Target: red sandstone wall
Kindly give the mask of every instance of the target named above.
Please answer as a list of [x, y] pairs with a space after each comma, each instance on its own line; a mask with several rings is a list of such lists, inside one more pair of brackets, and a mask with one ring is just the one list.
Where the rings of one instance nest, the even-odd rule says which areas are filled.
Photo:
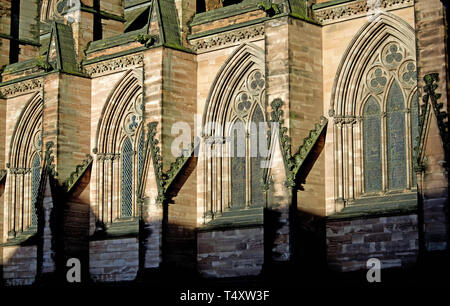
[[404, 267], [416, 263], [419, 248], [418, 235], [418, 220], [417, 215], [413, 215], [384, 217], [343, 221], [333, 221], [327, 222], [326, 229], [327, 233], [328, 263], [330, 268], [344, 272], [365, 269], [367, 260], [371, 258], [376, 258], [380, 260], [382, 269], [396, 267]]
[[138, 269], [138, 242], [136, 238], [128, 238], [126, 239], [115, 239], [107, 240], [91, 241], [89, 250], [90, 260], [89, 270], [91, 278], [95, 281], [107, 282], [130, 281], [135, 279]]
[[237, 229], [211, 231], [198, 233], [198, 249], [197, 251], [198, 269], [201, 275], [205, 277], [233, 277], [253, 275], [258, 275], [261, 271], [264, 260], [264, 245], [263, 241], [264, 231], [262, 227], [257, 228]]

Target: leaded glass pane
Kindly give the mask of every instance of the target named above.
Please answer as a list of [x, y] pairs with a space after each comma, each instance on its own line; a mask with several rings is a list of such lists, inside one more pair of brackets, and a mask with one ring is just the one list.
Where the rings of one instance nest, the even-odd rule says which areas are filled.
[[[415, 165], [416, 161], [416, 152], [415, 148], [418, 146], [419, 138], [419, 126], [418, 128], [419, 122], [418, 118], [419, 106], [419, 100], [418, 93], [416, 92], [413, 97], [411, 103], [411, 113], [410, 111], [411, 117], [410, 116], [411, 125], [412, 153], [412, 165]], [[417, 184], [416, 179], [416, 175], [414, 171], [413, 172], [413, 187]]]
[[231, 159], [231, 183], [232, 193], [231, 191], [232, 207], [235, 208], [244, 208], [246, 203], [246, 167], [245, 146], [245, 142], [242, 141], [242, 137], [245, 137], [245, 129], [244, 125], [241, 120], [237, 120], [233, 127], [232, 132], [232, 144], [233, 156]]
[[124, 143], [122, 150], [122, 180], [121, 191], [122, 209], [121, 214], [122, 212], [122, 217], [128, 217], [132, 216], [132, 201], [133, 179], [133, 152], [131, 140], [127, 138]]
[[375, 98], [371, 97], [365, 105], [363, 112], [363, 128], [364, 164], [364, 180], [365, 192], [374, 192], [382, 190], [382, 176], [381, 131], [381, 114], [379, 105]]
[[406, 164], [405, 126], [404, 99], [400, 86], [395, 80], [389, 92], [387, 102], [387, 145], [388, 185], [388, 189], [393, 190], [406, 188], [406, 176], [407, 178]]
[[32, 193], [31, 214], [31, 224], [32, 226], [37, 225], [37, 216], [36, 209], [38, 197], [40, 181], [41, 176], [40, 169], [40, 158], [38, 154], [36, 154], [33, 160], [32, 165]]
[[138, 180], [141, 181], [142, 172], [143, 166], [144, 148], [144, 133], [142, 132], [139, 139], [138, 150]]
[[259, 135], [264, 132], [264, 128], [260, 128], [260, 123], [264, 123], [264, 117], [260, 107], [257, 107], [253, 113], [251, 131], [250, 136], [251, 134], [251, 155], [250, 159], [251, 163], [251, 178], [250, 176], [251, 184], [251, 202], [252, 206], [263, 206], [264, 202], [264, 197], [263, 192], [261, 186], [262, 177], [262, 173], [261, 162], [263, 161], [263, 157], [261, 155], [261, 150], [260, 146], [265, 144], [261, 142], [261, 137], [267, 137], [264, 135]]

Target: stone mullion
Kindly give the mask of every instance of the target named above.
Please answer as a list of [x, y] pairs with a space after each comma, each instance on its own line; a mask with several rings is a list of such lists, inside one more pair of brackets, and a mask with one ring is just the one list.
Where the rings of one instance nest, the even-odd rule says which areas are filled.
[[230, 174], [231, 165], [230, 167], [231, 160], [229, 152], [229, 146], [225, 143], [223, 147], [224, 156], [222, 159], [223, 173], [222, 171], [223, 183], [223, 209], [229, 208], [230, 204], [231, 194], [231, 185], [230, 187], [231, 173]]
[[334, 161], [335, 165], [334, 170], [335, 182], [334, 187], [335, 185], [335, 192], [336, 206], [335, 210], [336, 212], [340, 211], [343, 207], [338, 207], [342, 198], [342, 178], [341, 180], [342, 175], [341, 171], [342, 161], [341, 157], [342, 153], [341, 130], [341, 123], [335, 119], [333, 126], [335, 138], [334, 144]]
[[31, 201], [31, 192], [32, 188], [31, 183], [31, 173], [28, 173], [24, 175], [24, 187], [25, 185], [24, 192], [24, 207], [23, 216], [24, 214], [23, 223], [24, 221], [23, 227], [24, 229], [28, 228], [31, 224]]
[[222, 167], [223, 169], [223, 164], [222, 155], [223, 157], [222, 150], [223, 144], [221, 143], [217, 145], [217, 150], [218, 158], [216, 158], [217, 162], [217, 199], [218, 211], [223, 212], [223, 183], [223, 174]]
[[349, 154], [349, 144], [347, 130], [347, 124], [344, 123], [342, 126], [342, 140], [343, 144], [342, 157], [343, 162], [342, 165], [342, 171], [343, 171], [342, 175], [343, 177], [342, 182], [343, 186], [342, 191], [342, 197], [344, 201], [348, 200], [349, 180], [348, 182]]
[[204, 138], [203, 149], [203, 184], [204, 188], [203, 193], [203, 221], [205, 224], [207, 220], [207, 216], [209, 208], [208, 207], [209, 197], [208, 188], [209, 190], [208, 179], [208, 145]]
[[112, 179], [113, 183], [112, 194], [112, 219], [114, 220], [120, 217], [120, 207], [121, 209], [120, 202], [120, 189], [121, 185], [120, 183], [121, 179], [120, 170], [120, 158], [115, 157], [112, 161]]
[[98, 213], [97, 217], [99, 221], [105, 222], [103, 215], [104, 203], [104, 184], [105, 182], [103, 173], [104, 169], [104, 161], [102, 156], [98, 161], [98, 203], [98, 209], [97, 213]]
[[12, 174], [10, 170], [9, 174], [8, 195], [7, 201], [8, 205], [8, 210], [7, 214], [8, 220], [8, 236], [10, 231], [15, 231], [15, 225], [14, 221], [15, 215], [15, 188], [16, 174]]
[[108, 158], [105, 163], [105, 177], [106, 181], [105, 188], [105, 219], [107, 223], [112, 223], [112, 189], [113, 185], [112, 176], [112, 159]]
[[19, 179], [18, 188], [19, 197], [18, 195], [17, 215], [17, 227], [21, 233], [24, 229], [23, 222], [24, 214], [23, 216], [24, 202], [24, 175], [25, 174], [21, 173], [18, 178]]
[[251, 167], [250, 159], [251, 161], [250, 154], [250, 135], [249, 131], [246, 131], [246, 140], [245, 155], [245, 159], [246, 183], [246, 202], [245, 206], [248, 208], [251, 204]]
[[211, 190], [212, 210], [215, 215], [218, 211], [217, 206], [217, 162], [218, 159], [216, 149], [217, 151], [217, 147], [213, 144], [211, 146], [212, 159], [211, 162]]
[[406, 143], [406, 155], [405, 162], [407, 163], [406, 166], [407, 179], [406, 183], [407, 189], [411, 189], [412, 187], [412, 157], [411, 148], [412, 144], [411, 135], [410, 112], [410, 108], [406, 108], [408, 109], [405, 109], [405, 129], [406, 137], [405, 135]]
[[346, 125], [348, 141], [349, 142], [348, 149], [349, 149], [348, 156], [348, 181], [349, 179], [348, 186], [348, 198], [350, 201], [354, 199], [354, 193], [355, 183], [354, 179], [355, 163], [355, 159], [354, 154], [355, 150], [354, 133], [354, 121], [353, 121], [351, 122], [350, 122]]
[[209, 144], [207, 138], [205, 138], [205, 142], [204, 163], [204, 170], [205, 178], [204, 176], [205, 194], [205, 207], [204, 214], [205, 222], [208, 222], [210, 217], [212, 217], [213, 211], [212, 207], [211, 182], [211, 160], [212, 158], [210, 153], [211, 151], [211, 144]]
[[363, 163], [364, 157], [363, 138], [362, 135], [363, 125], [362, 118], [358, 118], [356, 126], [356, 130], [355, 137], [357, 145], [357, 149], [355, 150], [357, 153], [357, 157], [355, 163], [355, 168], [356, 166], [355, 173], [356, 178], [355, 181], [355, 196], [360, 196], [364, 191], [364, 167]]
[[382, 190], [384, 194], [388, 189], [388, 162], [387, 160], [388, 152], [387, 133], [386, 135], [387, 127], [387, 117], [386, 112], [382, 113], [381, 124], [381, 136], [382, 158]]

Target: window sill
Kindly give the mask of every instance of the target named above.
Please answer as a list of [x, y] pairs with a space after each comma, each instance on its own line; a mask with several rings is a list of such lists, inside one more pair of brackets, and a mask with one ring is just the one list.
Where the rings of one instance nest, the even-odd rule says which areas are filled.
[[120, 219], [112, 223], [107, 225], [105, 229], [96, 230], [89, 240], [91, 241], [100, 240], [104, 240], [120, 238], [126, 238], [137, 237], [139, 233], [139, 218], [135, 217], [135, 218]]
[[229, 210], [224, 212], [208, 223], [204, 226], [197, 229], [198, 232], [206, 231], [223, 230], [228, 230], [232, 229], [241, 228], [258, 227], [264, 224], [264, 207], [253, 208], [236, 210]]
[[365, 219], [384, 216], [404, 215], [413, 213], [417, 213], [417, 203], [418, 201], [416, 192], [411, 192], [405, 193], [388, 194], [381, 196], [363, 197], [356, 200], [347, 205], [341, 212], [331, 215], [326, 218], [329, 221], [360, 219]]
[[36, 245], [37, 243], [37, 227], [31, 227], [29, 228], [23, 232], [18, 233], [14, 238], [10, 238], [4, 243], [0, 245], [4, 247], [11, 246], [19, 246]]

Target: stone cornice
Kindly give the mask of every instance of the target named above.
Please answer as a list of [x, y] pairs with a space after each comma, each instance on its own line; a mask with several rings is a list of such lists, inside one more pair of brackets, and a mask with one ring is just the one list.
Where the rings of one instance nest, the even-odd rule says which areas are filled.
[[87, 65], [84, 67], [84, 71], [87, 75], [91, 76], [95, 76], [108, 74], [117, 71], [127, 69], [131, 67], [134, 67], [143, 65], [143, 54], [133, 54], [107, 60], [93, 64]]
[[42, 80], [40, 79], [29, 79], [31, 80], [26, 80], [15, 83], [9, 85], [3, 86], [0, 87], [0, 96], [9, 98], [15, 96], [23, 94], [34, 91], [40, 90], [42, 87]]
[[237, 44], [243, 41], [260, 38], [264, 37], [265, 29], [263, 24], [258, 24], [256, 25], [250, 26], [243, 28], [238, 29], [216, 34], [209, 36], [196, 39], [191, 39], [190, 42], [194, 49], [197, 53], [201, 53], [218, 49], [223, 48], [230, 45]]
[[[314, 9], [314, 18], [324, 25], [335, 23], [351, 19], [360, 17], [365, 15], [370, 18], [380, 11], [387, 11], [407, 7], [414, 5], [414, 0], [381, 0], [377, 1], [365, 0], [359, 0], [328, 7]], [[375, 2], [375, 4], [371, 3]]]

